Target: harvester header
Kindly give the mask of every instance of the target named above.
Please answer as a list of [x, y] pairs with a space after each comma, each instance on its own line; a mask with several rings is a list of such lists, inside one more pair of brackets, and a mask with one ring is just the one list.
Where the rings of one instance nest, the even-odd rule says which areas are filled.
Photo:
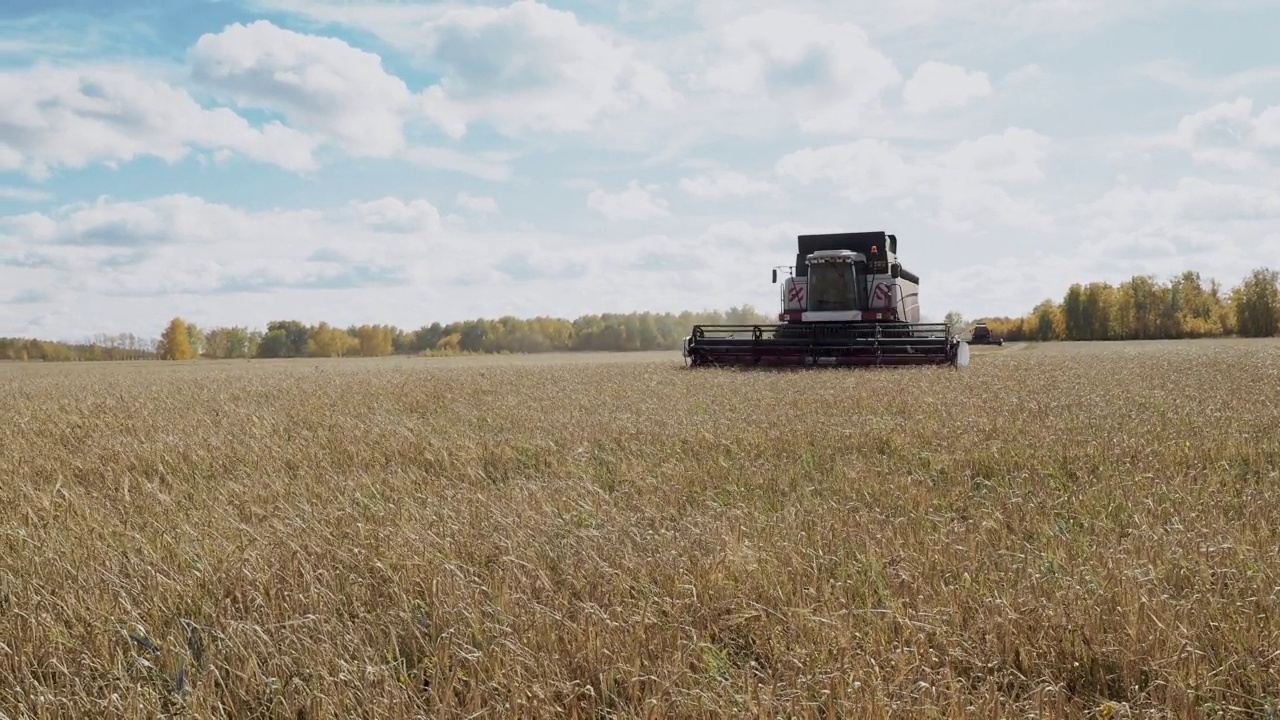
[[[881, 231], [799, 235], [796, 262], [782, 284], [779, 323], [764, 325], [695, 325], [684, 343], [684, 355], [692, 365], [840, 365], [869, 366], [940, 365], [964, 366], [968, 364], [968, 344], [956, 337], [948, 323], [921, 323], [919, 304], [919, 277], [904, 268], [898, 258], [898, 241], [894, 235]], [[773, 269], [773, 283], [778, 283], [778, 271]]]

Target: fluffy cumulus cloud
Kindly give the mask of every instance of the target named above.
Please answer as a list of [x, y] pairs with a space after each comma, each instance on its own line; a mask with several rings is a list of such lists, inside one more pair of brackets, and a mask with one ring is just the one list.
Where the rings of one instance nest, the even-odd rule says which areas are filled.
[[[154, 331], [176, 312], [201, 325], [228, 322], [258, 324], [285, 317], [335, 323], [392, 322], [411, 328], [440, 319], [439, 308], [453, 305], [455, 317], [549, 313], [562, 314], [646, 307], [676, 311], [703, 303], [707, 295], [736, 296], [743, 287], [755, 286], [755, 301], [772, 301], [773, 287], [759, 282], [770, 255], [785, 250], [800, 225], [755, 226], [739, 222], [715, 224], [702, 231], [693, 247], [685, 238], [624, 231], [606, 245], [579, 236], [532, 232], [481, 232], [441, 226], [435, 204], [423, 198], [380, 197], [337, 208], [251, 211], [176, 193], [140, 201], [97, 200], [0, 218], [0, 279], [9, 288], [7, 313], [33, 313], [24, 320], [9, 317], [15, 328], [36, 330], [61, 317], [58, 337], [81, 337], [100, 331]], [[748, 261], [716, 267], [712, 256], [725, 251]], [[585, 308], [578, 306], [578, 295], [599, 298], [602, 305]], [[58, 307], [83, 307], [76, 319], [58, 314]]]
[[[360, 293], [399, 288], [444, 266], [431, 260], [443, 248], [438, 215], [429, 201], [382, 198], [335, 210], [305, 209], [252, 211], [176, 193], [139, 201], [118, 201], [106, 198], [60, 206], [46, 213], [28, 213], [0, 218], [0, 280], [22, 293], [52, 286], [68, 293], [66, 301], [83, 303], [91, 320], [101, 308], [147, 298], [154, 301], [133, 326], [153, 326], [179, 309], [209, 323], [219, 319], [209, 315], [207, 297], [216, 296], [265, 323], [259, 312], [275, 310], [261, 301], [261, 295], [283, 296], [292, 311], [311, 316], [317, 311], [305, 301], [306, 294]], [[329, 315], [344, 315], [342, 308], [333, 308]], [[94, 297], [105, 299], [103, 303], [85, 302]]]
[[1255, 103], [1252, 98], [1242, 96], [1230, 101], [1224, 101], [1186, 115], [1179, 120], [1175, 129], [1155, 139], [1149, 144], [1176, 148], [1189, 154], [1197, 163], [1241, 171], [1264, 171], [1272, 167], [1269, 153], [1280, 149], [1280, 104], [1258, 109], [1255, 118]]
[[587, 195], [586, 206], [612, 221], [636, 221], [667, 217], [670, 213], [667, 208], [668, 202], [656, 194], [657, 190], [656, 186], [641, 186], [638, 181], [632, 180], [625, 189], [615, 192], [608, 192], [602, 189], [594, 189]]
[[1084, 247], [1093, 252], [1126, 252], [1168, 256], [1202, 252], [1230, 256], [1243, 250], [1237, 240], [1263, 236], [1280, 222], [1280, 189], [1233, 183], [1219, 183], [1196, 177], [1183, 177], [1166, 187], [1152, 188], [1126, 183], [1117, 186], [1098, 199], [1082, 208], [1080, 218], [1092, 239]]
[[601, 28], [589, 26], [568, 11], [556, 9], [532, 0], [518, 0], [504, 7], [456, 6], [423, 24], [419, 48], [442, 68], [443, 78], [427, 90], [422, 103], [425, 113], [456, 138], [464, 134], [472, 123], [483, 120], [510, 134], [526, 130], [585, 131], [601, 116], [622, 113], [640, 106], [673, 107], [678, 99], [664, 71], [638, 57], [634, 45]]
[[777, 105], [795, 109], [793, 114], [802, 129], [817, 132], [849, 132], [857, 129], [864, 112], [877, 106], [885, 92], [902, 80], [895, 63], [873, 45], [866, 31], [851, 22], [831, 22], [817, 14], [778, 7], [744, 15], [727, 23], [717, 31], [711, 62], [703, 69], [691, 73], [694, 87], [731, 94], [764, 98]]
[[937, 157], [937, 164], [949, 177], [964, 181], [1004, 183], [1035, 183], [1045, 178], [1043, 164], [1052, 150], [1052, 140], [1040, 133], [1025, 128], [1010, 127], [997, 134], [987, 134], [971, 140], [964, 140]]
[[414, 97], [403, 80], [385, 72], [379, 55], [356, 48], [337, 38], [310, 35], [283, 29], [264, 19], [248, 24], [234, 24], [217, 33], [207, 33], [198, 39], [189, 52], [194, 78], [241, 106], [280, 111], [295, 125], [332, 139], [352, 154], [385, 157], [404, 147], [403, 125], [414, 109]]
[[842, 144], [796, 150], [782, 157], [776, 164], [776, 173], [784, 179], [804, 185], [822, 181], [835, 185], [840, 192], [855, 202], [872, 198], [900, 196], [910, 193], [928, 175], [928, 168], [915, 165], [903, 157], [885, 140], [867, 138]]
[[255, 127], [227, 107], [207, 109], [198, 104], [187, 90], [124, 69], [88, 67], [72, 69], [40, 66], [0, 72], [0, 170], [18, 170], [41, 180], [58, 168], [82, 169], [96, 163], [118, 164], [149, 156], [173, 163], [188, 156], [192, 148], [232, 151], [252, 159], [296, 171], [314, 170], [315, 141], [305, 133], [274, 120]]
[[458, 206], [468, 211], [476, 213], [495, 213], [499, 211], [497, 203], [494, 198], [485, 196], [474, 196], [464, 191], [460, 191], [457, 195], [455, 201]]
[[240, 214], [228, 207], [213, 204], [199, 197], [177, 194], [142, 202], [114, 202], [104, 196], [91, 203], [77, 203], [60, 207], [51, 214], [33, 213], [5, 219], [8, 225], [29, 241], [39, 244], [66, 245], [107, 248], [136, 248], [181, 244], [213, 244], [226, 237], [236, 235], [243, 218]]
[[801, 185], [824, 183], [855, 204], [887, 198], [933, 205], [939, 225], [966, 233], [991, 224], [1006, 228], [1045, 229], [1051, 223], [1033, 200], [1018, 197], [1020, 186], [1037, 183], [1045, 177], [1042, 165], [1053, 147], [1048, 137], [1023, 128], [1008, 128], [1002, 132], [959, 142], [943, 151], [907, 153], [886, 140], [864, 139], [837, 145], [799, 150], [781, 157], [775, 168], [780, 177]]
[[434, 234], [439, 231], [442, 225], [440, 213], [432, 203], [419, 199], [406, 202], [396, 197], [385, 197], [377, 200], [365, 202], [357, 202], [354, 206], [362, 222], [369, 227], [393, 232]]
[[990, 80], [985, 72], [967, 70], [962, 67], [934, 61], [929, 61], [920, 65], [902, 90], [903, 106], [908, 113], [919, 115], [962, 106], [969, 102], [992, 94], [993, 90]]

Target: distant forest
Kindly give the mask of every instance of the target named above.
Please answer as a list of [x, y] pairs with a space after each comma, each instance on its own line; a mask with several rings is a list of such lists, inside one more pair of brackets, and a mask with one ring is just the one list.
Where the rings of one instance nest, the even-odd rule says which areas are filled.
[[[724, 312], [644, 313], [584, 315], [573, 320], [552, 317], [479, 319], [442, 324], [436, 322], [411, 331], [388, 325], [364, 325], [341, 328], [322, 323], [310, 325], [294, 320], [273, 321], [263, 330], [236, 326], [205, 329], [177, 317], [170, 321], [158, 338], [150, 339], [132, 335], [98, 336], [76, 344], [25, 338], [0, 338], [0, 360], [74, 361], [214, 358], [369, 357], [392, 355], [440, 355], [582, 351], [676, 350], [694, 323], [763, 324], [776, 322], [776, 316], [743, 305]], [[1230, 291], [1194, 272], [1186, 272], [1165, 283], [1150, 275], [1135, 276], [1117, 285], [1101, 282], [1071, 285], [1061, 301], [1044, 300], [1023, 317], [974, 318], [987, 323], [993, 333], [1011, 341], [1175, 339], [1231, 336], [1264, 337], [1280, 335], [1280, 272], [1264, 268], [1256, 270]], [[959, 332], [967, 325], [954, 310], [947, 316]]]
[[1233, 289], [1225, 290], [1214, 280], [1205, 280], [1196, 272], [1185, 272], [1164, 284], [1151, 275], [1136, 276], [1116, 286], [1101, 282], [1071, 285], [1061, 301], [1044, 300], [1025, 316], [1018, 318], [984, 318], [992, 333], [1014, 341], [1056, 341], [1175, 339], [1232, 336], [1251, 337], [1270, 337], [1280, 334], [1280, 272], [1261, 267], [1254, 271]]
[[573, 320], [552, 317], [480, 319], [424, 326], [412, 331], [389, 325], [364, 325], [341, 328], [322, 322], [312, 326], [296, 320], [274, 320], [263, 330], [237, 326], [205, 328], [175, 317], [155, 340], [131, 335], [97, 336], [79, 345], [22, 338], [0, 338], [0, 359], [61, 361], [213, 358], [370, 357], [393, 355], [441, 355], [583, 351], [635, 351], [676, 349], [695, 323], [757, 324], [775, 322], [777, 317], [760, 313], [748, 305], [721, 312], [645, 313], [584, 315]]

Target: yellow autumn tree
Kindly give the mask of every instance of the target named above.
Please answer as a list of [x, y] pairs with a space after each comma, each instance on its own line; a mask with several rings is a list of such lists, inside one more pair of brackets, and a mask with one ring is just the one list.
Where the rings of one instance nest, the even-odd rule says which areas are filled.
[[342, 329], [332, 327], [322, 321], [316, 328], [312, 329], [307, 344], [308, 355], [315, 357], [342, 357], [360, 348], [360, 341]]
[[362, 325], [354, 329], [354, 335], [357, 340], [360, 355], [367, 357], [378, 357], [392, 354], [394, 349], [392, 329], [388, 326], [378, 325]]
[[179, 317], [175, 317], [171, 321], [162, 335], [158, 349], [158, 357], [163, 360], [184, 360], [193, 359], [197, 356], [190, 342], [190, 336], [186, 322]]

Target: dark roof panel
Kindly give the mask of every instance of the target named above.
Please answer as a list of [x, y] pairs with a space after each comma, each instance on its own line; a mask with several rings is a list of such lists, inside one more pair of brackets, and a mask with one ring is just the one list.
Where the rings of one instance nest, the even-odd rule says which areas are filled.
[[814, 252], [826, 250], [848, 250], [869, 255], [871, 247], [876, 246], [882, 253], [887, 248], [896, 253], [896, 237], [883, 231], [869, 231], [804, 235], [798, 236], [798, 250], [795, 268], [796, 276], [807, 276], [807, 267], [804, 261], [805, 257]]

